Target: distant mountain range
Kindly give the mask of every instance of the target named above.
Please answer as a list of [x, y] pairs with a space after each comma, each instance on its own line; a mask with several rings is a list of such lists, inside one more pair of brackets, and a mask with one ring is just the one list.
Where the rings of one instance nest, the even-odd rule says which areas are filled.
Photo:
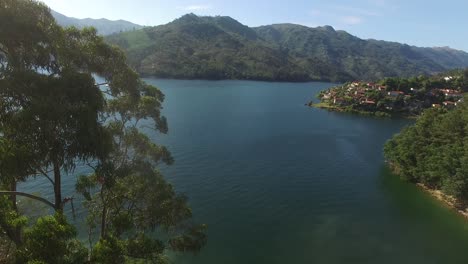
[[141, 74], [165, 78], [194, 79], [242, 79], [280, 81], [307, 81], [311, 80], [342, 81], [358, 79], [371, 80], [397, 76], [405, 77], [413, 75], [436, 73], [454, 68], [468, 67], [468, 53], [448, 48], [421, 48], [393, 42], [360, 39], [344, 31], [337, 31], [329, 26], [313, 28], [292, 24], [278, 24], [251, 28], [242, 24], [230, 17], [219, 16], [213, 17], [204, 17], [188, 14], [168, 24], [115, 34], [106, 37], [107, 41], [123, 48], [127, 54], [130, 62]]
[[135, 30], [143, 28], [143, 26], [132, 23], [124, 20], [120, 20], [114, 21], [106, 19], [92, 19], [90, 18], [80, 19], [68, 17], [53, 10], [51, 12], [58, 24], [65, 27], [70, 26], [74, 26], [78, 28], [88, 27], [92, 27], [96, 28], [99, 34], [103, 35], [107, 35], [115, 33], [127, 31], [131, 30]]

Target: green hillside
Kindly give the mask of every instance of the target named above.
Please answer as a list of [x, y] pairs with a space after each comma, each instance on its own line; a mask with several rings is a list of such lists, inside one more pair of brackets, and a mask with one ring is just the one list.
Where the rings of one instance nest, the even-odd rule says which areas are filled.
[[455, 207], [465, 210], [468, 203], [468, 154], [467, 150], [468, 138], [468, 129], [467, 125], [468, 119], [468, 104], [465, 102], [460, 104], [453, 110], [448, 110], [444, 108], [434, 108], [426, 110], [413, 126], [408, 127], [399, 134], [393, 137], [385, 146], [384, 152], [386, 157], [390, 161], [394, 171], [404, 178], [412, 182], [422, 184], [430, 189], [436, 190], [440, 190], [445, 194], [452, 196], [457, 200]]
[[360, 39], [343, 31], [336, 31], [330, 26], [314, 28], [291, 24], [281, 24], [250, 28], [229, 17], [201, 17], [189, 14], [165, 25], [111, 35], [106, 40], [123, 48], [126, 52], [131, 63], [141, 74], [169, 78], [196, 79], [241, 79], [291, 81], [321, 80], [328, 81], [343, 81], [357, 79], [371, 80], [397, 76], [404, 77], [414, 75], [435, 73], [449, 69], [468, 66], [468, 53], [447, 48], [420, 48], [392, 42]]

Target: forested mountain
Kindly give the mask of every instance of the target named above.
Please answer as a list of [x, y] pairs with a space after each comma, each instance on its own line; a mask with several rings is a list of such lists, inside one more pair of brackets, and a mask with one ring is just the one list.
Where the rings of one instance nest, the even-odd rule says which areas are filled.
[[102, 18], [103, 19], [90, 19], [92, 18], [79, 19], [66, 16], [55, 11], [51, 10], [51, 13], [56, 20], [59, 25], [66, 27], [70, 26], [74, 26], [78, 28], [91, 27], [95, 27], [100, 35], [107, 35], [120, 32], [139, 29], [143, 28], [143, 26], [139, 25], [123, 20], [118, 20], [114, 21]]
[[420, 48], [399, 43], [373, 40], [363, 40], [344, 31], [337, 31], [329, 26], [313, 28], [292, 24], [280, 24], [250, 28], [229, 17], [200, 17], [193, 14], [188, 14], [168, 24], [108, 36], [107, 41], [123, 48], [126, 52], [131, 63], [141, 74], [171, 78], [236, 79], [291, 81], [321, 80], [330, 81], [341, 81], [357, 79], [372, 80], [395, 76], [405, 77], [414, 75], [435, 73], [449, 69], [468, 66], [468, 53], [448, 48]]

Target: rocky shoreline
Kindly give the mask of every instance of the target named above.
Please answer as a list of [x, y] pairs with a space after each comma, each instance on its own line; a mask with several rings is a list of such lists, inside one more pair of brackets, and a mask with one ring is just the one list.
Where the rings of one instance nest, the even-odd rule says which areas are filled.
[[[416, 183], [416, 186], [436, 199], [444, 203], [445, 205], [454, 210], [462, 216], [467, 219], [468, 219], [468, 205], [452, 196], [444, 193], [440, 190], [436, 190], [429, 187], [421, 183]], [[386, 161], [390, 169], [395, 175], [399, 175], [399, 171], [398, 167], [393, 164], [392, 162], [388, 161]]]
[[423, 184], [419, 183], [415, 184], [421, 189], [423, 190], [438, 200], [441, 201], [451, 208], [455, 210], [461, 215], [467, 219], [468, 219], [468, 209], [467, 205], [458, 200], [452, 196], [448, 195], [444, 193], [440, 190], [435, 190], [430, 188]]

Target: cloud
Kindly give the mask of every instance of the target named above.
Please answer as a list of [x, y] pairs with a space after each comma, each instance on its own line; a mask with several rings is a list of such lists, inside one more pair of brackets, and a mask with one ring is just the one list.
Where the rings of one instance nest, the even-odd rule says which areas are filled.
[[187, 5], [189, 6], [180, 7], [180, 9], [182, 9], [186, 11], [204, 11], [212, 9], [212, 6], [210, 5]]
[[361, 17], [355, 16], [345, 16], [341, 18], [341, 22], [347, 25], [355, 25], [360, 24], [365, 20]]

